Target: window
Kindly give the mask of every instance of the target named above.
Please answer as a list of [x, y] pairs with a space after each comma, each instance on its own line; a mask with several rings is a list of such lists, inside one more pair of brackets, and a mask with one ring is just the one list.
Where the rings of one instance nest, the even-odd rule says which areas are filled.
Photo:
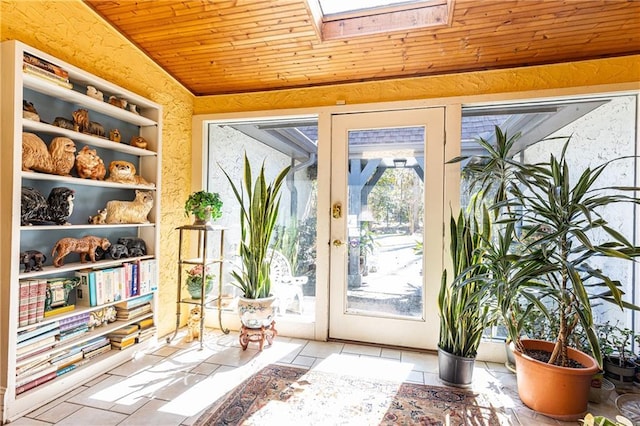
[[421, 0], [409, 1], [387, 0], [359, 0], [355, 1], [333, 0], [306, 0], [322, 39], [327, 40], [420, 28], [446, 26], [450, 24], [454, 0]]

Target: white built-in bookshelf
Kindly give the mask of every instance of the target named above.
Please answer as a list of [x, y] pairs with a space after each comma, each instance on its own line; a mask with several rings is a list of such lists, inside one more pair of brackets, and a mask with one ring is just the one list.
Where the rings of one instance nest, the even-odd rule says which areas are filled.
[[[54, 399], [64, 393], [126, 361], [154, 341], [157, 306], [160, 203], [161, 106], [149, 100], [18, 41], [4, 41], [1, 46], [2, 77], [1, 82], [1, 179], [0, 254], [3, 258], [0, 273], [0, 410], [4, 424]], [[77, 154], [85, 146], [95, 150], [108, 171], [110, 162], [118, 160], [130, 162], [151, 186], [80, 178], [75, 165], [67, 176], [37, 171], [23, 171], [23, 133], [34, 134], [49, 147], [55, 137], [66, 137], [74, 142]], [[52, 188], [64, 187], [74, 191], [73, 210], [65, 226], [41, 220], [31, 224], [23, 224], [21, 208], [23, 187], [33, 188], [47, 199]], [[73, 252], [63, 258], [64, 265], [54, 266], [52, 250], [61, 238], [80, 239], [86, 235], [107, 239], [112, 245], [134, 239], [143, 240], [146, 251], [124, 255], [98, 250], [98, 261], [82, 263], [79, 255]], [[147, 223], [93, 224], [88, 221], [111, 200], [133, 201], [137, 191], [150, 191], [154, 199]], [[64, 128], [54, 125], [58, 116], [73, 121], [73, 111], [87, 110], [91, 121], [99, 123], [105, 129], [105, 136], [81, 132], [79, 127]], [[47, 256], [40, 269], [33, 263], [29, 272], [20, 261], [20, 254], [32, 249]], [[148, 143], [142, 147], [130, 145], [130, 140], [139, 135]], [[126, 108], [109, 102], [110, 96], [128, 101]], [[25, 100], [33, 106], [38, 114], [22, 112]], [[110, 140], [110, 130], [118, 129], [122, 141]], [[105, 95], [102, 99], [90, 95], [88, 85]]]

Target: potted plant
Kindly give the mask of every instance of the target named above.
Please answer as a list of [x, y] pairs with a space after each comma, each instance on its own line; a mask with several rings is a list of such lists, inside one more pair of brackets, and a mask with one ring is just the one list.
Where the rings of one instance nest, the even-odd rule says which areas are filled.
[[604, 362], [603, 366], [606, 378], [610, 380], [619, 389], [630, 389], [633, 385], [635, 375], [636, 363], [636, 357], [632, 351], [633, 337], [633, 331], [627, 328], [613, 325], [608, 322], [598, 326], [598, 331], [600, 342]]
[[251, 329], [255, 328], [268, 327], [272, 322], [274, 310], [272, 305], [275, 299], [271, 293], [269, 247], [273, 230], [276, 224], [280, 202], [279, 192], [286, 176], [289, 172], [290, 166], [284, 167], [272, 182], [268, 183], [265, 176], [265, 166], [264, 161], [258, 175], [253, 183], [251, 166], [245, 152], [244, 163], [244, 183], [236, 186], [227, 172], [222, 170], [229, 182], [240, 207], [240, 217], [241, 239], [239, 247], [239, 252], [242, 263], [241, 271], [232, 271], [236, 286], [241, 290], [242, 294], [238, 305], [238, 309], [244, 326]]
[[[203, 267], [203, 265], [196, 265], [187, 271], [187, 277], [185, 281], [185, 285], [192, 299], [199, 299], [206, 296], [213, 289], [213, 282], [215, 275], [211, 273], [209, 266]], [[203, 279], [204, 281], [204, 288], [203, 285]]]
[[443, 271], [438, 300], [438, 305], [440, 316], [440, 327], [438, 349], [439, 378], [446, 384], [461, 387], [471, 386], [475, 358], [483, 332], [489, 320], [489, 309], [485, 299], [479, 289], [480, 283], [476, 278], [484, 272], [479, 266], [484, 243], [488, 238], [489, 227], [485, 226], [480, 229], [476, 220], [460, 211], [457, 220], [451, 216], [450, 224], [451, 240], [450, 245], [453, 279], [447, 280], [447, 269]]
[[188, 216], [192, 213], [195, 217], [194, 225], [200, 225], [205, 224], [212, 220], [220, 218], [222, 214], [222, 206], [223, 204], [218, 193], [214, 193], [205, 191], [197, 191], [190, 194], [185, 203], [184, 207], [185, 215]]
[[[523, 256], [513, 259], [514, 274], [527, 266], [527, 254], [537, 256], [536, 263], [542, 267], [531, 272], [531, 285], [523, 285], [518, 291], [519, 296], [533, 295], [534, 308], [542, 311], [557, 328], [558, 332], [552, 341], [522, 339], [515, 330], [512, 343], [515, 349], [519, 394], [522, 401], [531, 408], [546, 415], [565, 420], [576, 420], [586, 412], [591, 379], [603, 364], [594, 324], [591, 298], [616, 303], [620, 308], [633, 306], [623, 302], [619, 283], [600, 270], [590, 266], [589, 261], [596, 257], [613, 257], [630, 260], [640, 254], [640, 249], [632, 244], [622, 235], [608, 225], [601, 212], [602, 207], [622, 202], [640, 203], [639, 198], [620, 192], [626, 188], [604, 188], [596, 185], [598, 178], [611, 162], [575, 172], [567, 161], [566, 153], [570, 138], [565, 141], [560, 156], [550, 154], [548, 162], [533, 164], [525, 164], [512, 160], [514, 138], [510, 138], [496, 127], [496, 147], [481, 138], [479, 142], [488, 153], [479, 164], [477, 181], [483, 189], [494, 184], [495, 193], [482, 192], [483, 201], [494, 214], [498, 225], [493, 228], [497, 241], [513, 239], [514, 246], [520, 245]], [[586, 335], [593, 357], [569, 347], [572, 335], [581, 328]], [[599, 232], [609, 238], [607, 242], [593, 242], [593, 232]], [[515, 223], [520, 231], [516, 233], [507, 227], [508, 223]], [[491, 291], [496, 301], [501, 296]], [[572, 368], [579, 364], [581, 368]]]

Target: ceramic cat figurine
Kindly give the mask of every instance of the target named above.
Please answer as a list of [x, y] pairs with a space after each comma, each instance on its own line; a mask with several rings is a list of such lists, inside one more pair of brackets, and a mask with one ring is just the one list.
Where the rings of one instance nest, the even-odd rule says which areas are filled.
[[106, 203], [106, 214], [105, 223], [109, 224], [122, 223], [149, 223], [147, 216], [153, 206], [153, 193], [149, 191], [136, 190], [136, 195], [134, 201], [127, 201], [113, 200]]

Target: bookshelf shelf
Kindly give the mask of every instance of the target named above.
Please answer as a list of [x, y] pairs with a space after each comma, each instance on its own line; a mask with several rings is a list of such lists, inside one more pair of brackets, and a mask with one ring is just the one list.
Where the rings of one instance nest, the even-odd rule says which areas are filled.
[[[0, 312], [6, 313], [0, 323], [0, 360], [0, 424], [7, 423], [116, 366], [148, 346], [144, 343], [98, 355], [87, 361], [74, 359], [69, 370], [57, 363], [51, 363], [54, 354], [84, 345], [96, 338], [100, 339], [142, 320], [150, 319], [144, 339], [155, 333], [158, 277], [156, 262], [160, 248], [160, 218], [162, 107], [148, 99], [16, 40], [0, 43], [0, 58], [3, 65], [0, 138], [3, 149], [0, 164], [2, 171], [2, 202], [8, 213], [0, 218], [4, 241], [3, 256], [14, 260], [0, 270]], [[120, 160], [134, 164], [138, 174], [154, 186], [133, 185], [80, 178], [74, 167], [68, 176], [22, 170], [23, 133], [34, 133], [48, 146], [55, 137], [65, 137], [73, 140], [77, 153], [85, 146], [95, 150], [108, 169], [110, 162]], [[46, 198], [54, 187], [68, 187], [74, 194], [73, 207], [65, 225], [36, 224], [27, 226], [21, 224], [22, 187], [34, 188]], [[65, 257], [63, 266], [53, 266], [52, 248], [63, 237], [79, 238], [91, 234], [108, 240], [113, 245], [123, 239], [141, 239], [146, 247], [143, 256], [110, 257], [108, 248], [99, 253], [97, 261], [82, 263], [79, 255], [73, 252]], [[109, 200], [132, 201], [138, 190], [151, 191], [154, 196], [153, 205], [147, 217], [149, 223], [90, 225], [88, 218], [104, 208]], [[91, 121], [99, 122], [108, 137], [110, 130], [118, 129], [122, 142], [51, 125], [58, 116], [70, 120], [78, 109], [86, 109]], [[88, 273], [109, 275], [100, 284], [100, 304], [76, 296], [79, 281]], [[28, 250], [38, 251], [46, 257], [42, 269], [26, 272], [17, 259]], [[143, 298], [146, 305], [142, 314], [130, 319], [121, 319], [121, 311], [133, 315], [127, 306]], [[108, 103], [110, 95], [125, 100], [137, 108], [124, 109]], [[145, 150], [131, 145], [128, 141], [139, 136], [147, 142]], [[103, 101], [89, 96], [88, 85], [104, 93]], [[52, 316], [45, 315], [49, 307], [72, 306]], [[38, 113], [27, 114], [23, 111], [24, 102], [30, 103]], [[54, 367], [59, 376], [48, 381]], [[140, 286], [142, 273], [144, 269], [144, 286]], [[114, 313], [117, 321], [108, 321]], [[35, 288], [46, 289], [37, 294]], [[44, 358], [44, 365], [35, 361]], [[40, 376], [45, 371], [48, 377]]]

